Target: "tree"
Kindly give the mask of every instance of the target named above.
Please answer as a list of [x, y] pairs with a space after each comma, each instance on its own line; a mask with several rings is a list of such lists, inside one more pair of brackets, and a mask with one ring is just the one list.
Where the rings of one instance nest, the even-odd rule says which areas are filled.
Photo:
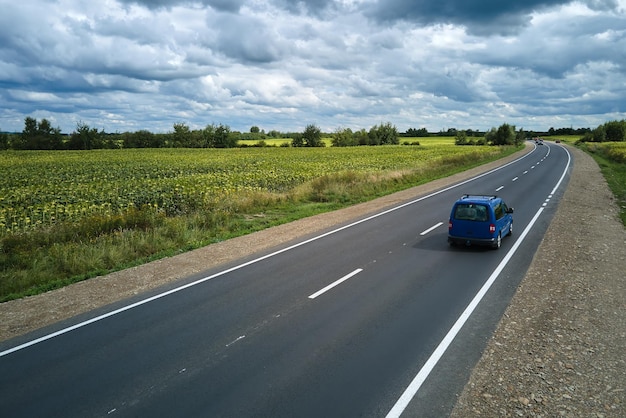
[[0, 132], [0, 150], [5, 150], [9, 149], [9, 136], [8, 134], [4, 132]]
[[604, 129], [606, 136], [606, 141], [614, 141], [612, 142], [620, 141], [624, 141], [626, 138], [626, 120], [620, 121], [611, 121], [604, 124]]
[[31, 117], [26, 117], [25, 120], [24, 124], [25, 124], [24, 128], [22, 132], [22, 136], [27, 137], [32, 137], [37, 136], [39, 132], [38, 129], [38, 124], [36, 119]]
[[492, 127], [490, 130], [485, 133], [484, 137], [488, 144], [494, 144], [496, 135], [496, 128]]
[[321, 132], [320, 128], [315, 125], [311, 124], [305, 128], [305, 130], [302, 135], [303, 146], [310, 147], [323, 147], [324, 145], [322, 138]]
[[183, 123], [175, 123], [173, 126], [174, 131], [171, 136], [172, 142], [173, 147], [190, 147], [191, 145], [192, 135], [189, 126]]
[[410, 128], [406, 131], [405, 136], [410, 137], [427, 137], [430, 135], [429, 134], [426, 128], [421, 128], [417, 129], [413, 128]]
[[82, 122], [78, 122], [75, 131], [71, 133], [67, 146], [68, 149], [81, 150], [88, 150], [98, 148], [103, 148], [103, 141], [102, 137], [105, 132], [99, 133], [96, 128], [91, 128], [86, 124]]
[[293, 147], [302, 147], [305, 145], [302, 133], [297, 133], [293, 135], [291, 143]]
[[62, 149], [63, 145], [61, 137], [61, 133], [59, 128], [53, 128], [48, 120], [44, 118], [38, 123], [36, 118], [26, 117], [24, 130], [22, 131], [21, 140], [17, 147], [24, 149], [49, 150], [56, 149]]
[[155, 139], [155, 135], [149, 131], [145, 130], [140, 130], [132, 133], [128, 132], [122, 134], [123, 146], [125, 148], [144, 148], [157, 147], [154, 140]]
[[369, 145], [378, 145], [399, 144], [399, 137], [398, 132], [396, 127], [389, 122], [383, 124], [377, 125], [371, 128], [368, 134], [369, 141]]
[[595, 142], [605, 142], [606, 140], [606, 132], [603, 124], [592, 131], [592, 141]]
[[202, 135], [203, 147], [207, 148], [208, 147], [213, 147], [214, 141], [215, 130], [215, 126], [211, 124], [209, 125], [208, 125], [203, 129], [201, 133]]
[[379, 136], [381, 145], [395, 145], [399, 144], [399, 137], [398, 132], [396, 127], [389, 122], [379, 125]]
[[515, 130], [515, 126], [509, 125], [505, 123], [497, 128], [493, 128], [485, 134], [485, 138], [490, 144], [495, 145], [509, 145], [514, 144], [516, 139]]
[[377, 125], [372, 127], [371, 127], [367, 135], [367, 145], [380, 145], [380, 141], [378, 135], [378, 129]]
[[352, 146], [357, 145], [357, 141], [354, 134], [350, 128], [338, 128], [333, 135], [331, 142], [333, 146], [338, 147]]
[[260, 132], [260, 128], [257, 126], [252, 126], [250, 129], [250, 133], [259, 134]]
[[231, 148], [237, 146], [237, 141], [235, 136], [231, 135], [230, 126], [220, 124], [220, 125], [215, 128], [214, 141], [214, 146], [217, 148]]
[[468, 141], [466, 132], [464, 131], [459, 130], [456, 135], [455, 138], [455, 145], [470, 145], [470, 143]]
[[369, 140], [369, 136], [368, 131], [367, 131], [363, 128], [358, 131], [354, 133], [355, 139], [357, 143], [357, 145], [368, 145]]
[[527, 134], [524, 130], [523, 128], [520, 128], [515, 137], [515, 145], [517, 146], [521, 144], [526, 140]]
[[238, 138], [238, 133], [232, 133], [229, 126], [221, 124], [217, 125], [211, 124], [206, 126], [202, 132], [202, 136], [204, 144], [203, 146], [211, 148], [231, 148], [237, 146]]
[[279, 131], [275, 130], [271, 130], [270, 132], [269, 130], [268, 136], [272, 138], [279, 138], [281, 137], [281, 133]]

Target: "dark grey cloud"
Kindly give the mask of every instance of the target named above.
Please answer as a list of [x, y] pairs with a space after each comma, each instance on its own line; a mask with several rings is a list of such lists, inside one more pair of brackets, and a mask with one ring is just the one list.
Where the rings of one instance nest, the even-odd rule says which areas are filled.
[[315, 15], [319, 15], [323, 12], [327, 10], [338, 6], [335, 0], [274, 0], [274, 2], [277, 6], [282, 7], [293, 13], [310, 13]]
[[615, 10], [619, 8], [619, 4], [617, 0], [583, 0], [582, 2], [588, 6], [593, 10], [605, 11], [610, 10]]
[[211, 7], [217, 10], [231, 12], [237, 12], [246, 1], [244, 0], [117, 0], [123, 4], [134, 4], [143, 6], [150, 9], [167, 8], [178, 6], [186, 6], [198, 4]]
[[[269, 63], [277, 60], [281, 57], [282, 49], [287, 45], [281, 45], [282, 41], [278, 33], [273, 30], [273, 28], [264, 21], [254, 17], [230, 15], [219, 16], [219, 21], [214, 21], [215, 24], [219, 23], [219, 30], [216, 41], [215, 47], [224, 55], [234, 59], [238, 62], [257, 63]], [[209, 43], [208, 47], [213, 47]]]
[[469, 59], [487, 66], [499, 66], [511, 68], [529, 69], [536, 74], [556, 79], [562, 79], [577, 66], [593, 62], [613, 62], [624, 71], [626, 71], [626, 31], [624, 31], [624, 19], [616, 16], [606, 17], [591, 16], [582, 18], [572, 18], [567, 21], [549, 28], [550, 37], [540, 30], [527, 32], [513, 41], [505, 39], [496, 39], [491, 42], [490, 50], [467, 54]]
[[[485, 0], [378, 0], [370, 6], [366, 6], [365, 13], [371, 18], [383, 24], [399, 20], [406, 20], [415, 22], [422, 25], [452, 24], [465, 26], [470, 33], [487, 36], [492, 34], [509, 35], [517, 33], [530, 22], [531, 13], [553, 7], [571, 3], [571, 0], [529, 0], [519, 1]], [[615, 0], [590, 0], [594, 8], [617, 8]]]

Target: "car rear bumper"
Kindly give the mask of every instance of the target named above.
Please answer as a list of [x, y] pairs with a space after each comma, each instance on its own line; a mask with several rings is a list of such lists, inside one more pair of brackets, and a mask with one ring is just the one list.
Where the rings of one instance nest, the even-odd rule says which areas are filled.
[[496, 238], [472, 238], [453, 236], [448, 235], [448, 243], [458, 245], [468, 245], [466, 246], [475, 245], [488, 246], [492, 246], [496, 243]]

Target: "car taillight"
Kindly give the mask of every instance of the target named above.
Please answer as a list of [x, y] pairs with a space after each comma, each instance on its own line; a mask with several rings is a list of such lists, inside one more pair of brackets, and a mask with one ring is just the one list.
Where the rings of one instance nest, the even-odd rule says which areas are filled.
[[491, 234], [495, 233], [496, 229], [496, 228], [495, 224], [490, 224], [489, 226], [489, 230]]
[[453, 225], [451, 219], [449, 222], [449, 229], [452, 229]]

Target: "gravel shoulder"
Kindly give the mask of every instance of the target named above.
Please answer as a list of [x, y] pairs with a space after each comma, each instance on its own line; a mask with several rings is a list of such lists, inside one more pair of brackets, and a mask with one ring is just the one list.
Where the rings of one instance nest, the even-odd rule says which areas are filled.
[[569, 148], [575, 159], [573, 172], [565, 194], [527, 273], [460, 397], [451, 417], [626, 417], [626, 283], [626, 231], [618, 216], [619, 209], [611, 192], [593, 159], [580, 150]]
[[[583, 152], [569, 147], [575, 160], [570, 182], [533, 262], [452, 412], [452, 417], [484, 416], [565, 417], [626, 417], [626, 362], [623, 354], [626, 339], [626, 232], [618, 217], [618, 208], [595, 161]], [[183, 254], [78, 283], [44, 294], [0, 304], [0, 341], [5, 341], [54, 323], [220, 265], [257, 251], [263, 251], [288, 242], [297, 237], [318, 232], [425, 194], [493, 168], [498, 162], [352, 207], [308, 218], [216, 244]]]

